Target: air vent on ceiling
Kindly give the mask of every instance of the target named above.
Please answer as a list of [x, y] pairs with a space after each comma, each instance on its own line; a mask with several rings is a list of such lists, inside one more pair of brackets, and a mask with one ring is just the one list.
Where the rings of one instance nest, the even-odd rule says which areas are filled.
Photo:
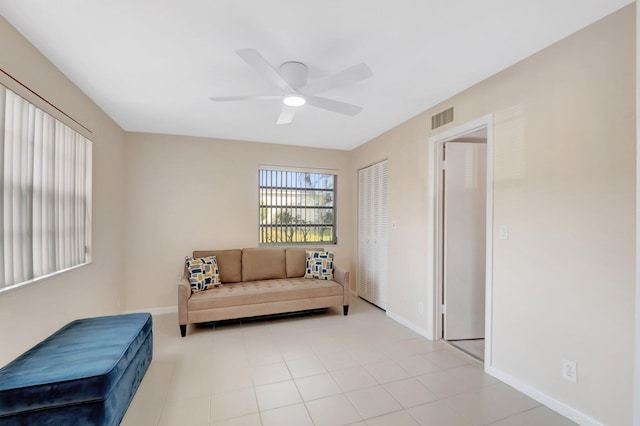
[[453, 121], [454, 115], [454, 111], [453, 106], [437, 114], [432, 116], [432, 130], [442, 126]]

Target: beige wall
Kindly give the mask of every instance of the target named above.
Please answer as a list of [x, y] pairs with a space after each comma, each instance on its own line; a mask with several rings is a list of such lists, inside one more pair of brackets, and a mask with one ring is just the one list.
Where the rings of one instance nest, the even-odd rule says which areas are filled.
[[337, 229], [338, 245], [326, 247], [336, 252], [336, 263], [347, 268], [350, 264], [351, 195], [350, 152], [297, 147], [280, 145], [150, 134], [131, 133], [126, 136], [126, 262], [125, 266], [126, 306], [130, 310], [164, 307], [175, 307], [177, 303], [177, 276], [182, 273], [184, 257], [197, 249], [219, 249], [253, 247], [258, 246], [258, 164], [265, 164], [295, 167], [338, 169]]
[[[124, 212], [123, 208], [124, 166], [123, 156], [124, 132], [88, 98], [0, 16], [0, 68], [18, 79], [92, 131], [93, 149], [93, 264], [7, 292], [0, 294], [0, 365], [3, 365], [69, 321], [82, 317], [114, 313], [122, 309], [117, 306], [123, 295], [123, 240]], [[21, 92], [20, 87], [9, 84], [10, 89]]]
[[640, 223], [640, 199], [637, 197], [640, 192], [640, 175], [637, 171], [640, 166], [640, 95], [639, 91], [640, 83], [640, 69], [637, 65], [640, 60], [640, 33], [637, 28], [640, 28], [640, 8], [636, 7], [636, 103], [635, 107], [636, 119], [636, 235], [635, 251], [636, 281], [635, 310], [636, 314], [635, 327], [635, 358], [634, 369], [634, 411], [633, 426], [640, 426], [640, 314], [640, 237], [640, 230], [637, 225]]
[[[494, 232], [501, 223], [510, 226], [510, 240], [494, 239], [493, 310], [493, 367], [498, 371], [604, 424], [631, 424], [634, 326], [635, 138], [635, 5], [631, 5], [433, 108], [353, 151], [354, 170], [385, 157], [390, 161], [390, 220], [397, 220], [398, 227], [389, 234], [389, 310], [420, 328], [427, 328], [429, 311], [419, 316], [415, 301], [426, 300], [426, 275], [420, 259], [426, 254], [426, 219], [430, 201], [426, 199], [427, 138], [436, 133], [430, 131], [430, 116], [452, 105], [455, 109], [455, 122], [437, 130], [443, 131], [488, 114], [494, 114]], [[565, 358], [578, 362], [578, 382], [577, 386], [561, 379], [561, 360]], [[352, 202], [352, 217], [355, 222], [357, 204]], [[357, 261], [354, 243], [353, 262]]]

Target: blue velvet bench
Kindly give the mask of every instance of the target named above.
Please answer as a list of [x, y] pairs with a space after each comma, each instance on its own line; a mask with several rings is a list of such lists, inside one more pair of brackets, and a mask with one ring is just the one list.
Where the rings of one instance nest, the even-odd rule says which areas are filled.
[[116, 425], [120, 423], [151, 361], [153, 349], [152, 320], [150, 313], [140, 313], [83, 319], [71, 322], [55, 333], [29, 350], [0, 370], [0, 425]]

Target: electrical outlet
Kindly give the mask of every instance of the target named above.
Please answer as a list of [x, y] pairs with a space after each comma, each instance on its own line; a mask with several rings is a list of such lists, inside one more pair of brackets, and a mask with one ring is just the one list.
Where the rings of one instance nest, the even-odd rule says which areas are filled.
[[422, 301], [418, 302], [418, 312], [419, 314], [423, 314], [424, 312], [424, 305]]
[[573, 383], [577, 383], [577, 366], [576, 362], [563, 359], [562, 362], [562, 376], [564, 379]]

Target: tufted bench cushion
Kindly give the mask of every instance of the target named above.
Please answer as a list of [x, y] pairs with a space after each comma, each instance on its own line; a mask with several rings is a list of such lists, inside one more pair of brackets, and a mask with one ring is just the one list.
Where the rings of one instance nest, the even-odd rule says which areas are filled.
[[84, 424], [101, 425], [117, 425], [121, 420], [150, 363], [152, 356], [152, 321], [150, 313], [141, 313], [82, 319], [71, 322], [0, 370], [0, 424], [15, 425], [31, 424], [38, 425]]

